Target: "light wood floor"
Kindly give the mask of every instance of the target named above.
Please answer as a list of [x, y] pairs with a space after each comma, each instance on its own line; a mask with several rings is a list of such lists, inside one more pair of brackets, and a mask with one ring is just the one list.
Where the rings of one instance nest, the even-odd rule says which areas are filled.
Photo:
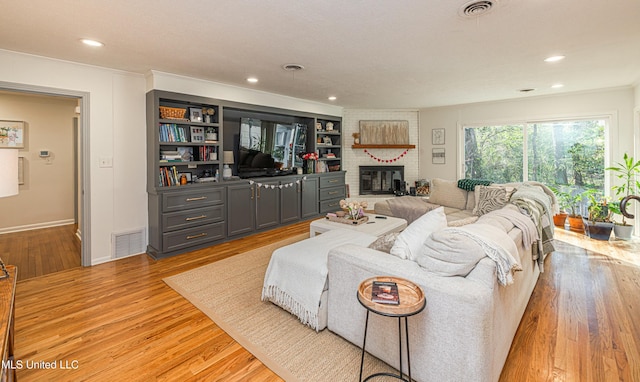
[[[160, 261], [141, 255], [87, 268], [77, 268], [17, 282], [15, 359], [33, 363], [57, 361], [57, 369], [21, 369], [16, 373], [20, 381], [111, 381], [116, 380], [139, 381], [277, 381], [281, 380], [221, 330], [207, 317], [162, 282], [162, 278], [265, 245], [287, 236], [308, 232], [309, 222], [283, 228]], [[541, 276], [522, 321], [500, 381], [640, 381], [640, 244], [599, 243], [561, 231], [557, 236], [560, 240], [581, 244], [590, 250], [575, 249], [566, 245], [546, 259], [546, 272]]]

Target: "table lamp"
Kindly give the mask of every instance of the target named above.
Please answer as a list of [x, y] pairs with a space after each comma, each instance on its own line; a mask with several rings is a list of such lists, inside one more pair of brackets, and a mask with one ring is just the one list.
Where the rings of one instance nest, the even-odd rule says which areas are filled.
[[0, 197], [5, 197], [17, 195], [19, 191], [18, 172], [18, 149], [6, 149], [0, 148]]
[[232, 170], [229, 166], [230, 164], [234, 164], [234, 158], [233, 151], [224, 151], [223, 154], [223, 164], [224, 162], [223, 171], [223, 179], [228, 179], [232, 177]]

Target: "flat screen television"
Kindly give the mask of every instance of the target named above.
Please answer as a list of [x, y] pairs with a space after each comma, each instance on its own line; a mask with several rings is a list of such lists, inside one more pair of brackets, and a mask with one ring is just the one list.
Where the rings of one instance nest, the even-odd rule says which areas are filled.
[[275, 168], [285, 170], [303, 166], [300, 154], [306, 152], [307, 126], [299, 123], [288, 124], [251, 118], [241, 118], [237, 162], [239, 175], [242, 176], [242, 172], [253, 172], [263, 169]]

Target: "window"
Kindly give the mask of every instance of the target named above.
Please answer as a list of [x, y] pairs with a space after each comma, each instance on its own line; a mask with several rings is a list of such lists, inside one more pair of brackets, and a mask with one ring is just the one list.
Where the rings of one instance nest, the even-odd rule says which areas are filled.
[[509, 125], [483, 126], [467, 126], [463, 127], [464, 145], [464, 177], [486, 179], [501, 183], [532, 180], [559, 187], [567, 187], [577, 193], [588, 189], [595, 189], [600, 195], [604, 195], [605, 141], [607, 120], [603, 119], [537, 122]]

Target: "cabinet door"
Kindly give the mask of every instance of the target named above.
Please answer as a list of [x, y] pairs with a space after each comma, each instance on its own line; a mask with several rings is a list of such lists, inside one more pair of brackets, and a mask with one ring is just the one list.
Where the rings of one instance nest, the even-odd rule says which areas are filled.
[[318, 177], [309, 177], [309, 178], [301, 180], [300, 184], [301, 188], [301, 218], [305, 218], [314, 217], [319, 214], [319, 198], [318, 194], [319, 186]]
[[255, 195], [256, 215], [256, 230], [279, 225], [280, 196], [279, 181], [269, 182], [261, 183], [261, 187], [256, 185]]
[[243, 184], [239, 185], [232, 185], [228, 186], [227, 199], [227, 230], [228, 236], [232, 236], [242, 234], [249, 233], [254, 230], [255, 211], [255, 190], [253, 185], [249, 184]]
[[[281, 223], [287, 223], [294, 222], [300, 219], [301, 194], [300, 191], [301, 184], [296, 182], [301, 178], [297, 178], [292, 181], [292, 186], [288, 187], [283, 187], [280, 191], [280, 203]], [[291, 184], [288, 181], [282, 183]]]

